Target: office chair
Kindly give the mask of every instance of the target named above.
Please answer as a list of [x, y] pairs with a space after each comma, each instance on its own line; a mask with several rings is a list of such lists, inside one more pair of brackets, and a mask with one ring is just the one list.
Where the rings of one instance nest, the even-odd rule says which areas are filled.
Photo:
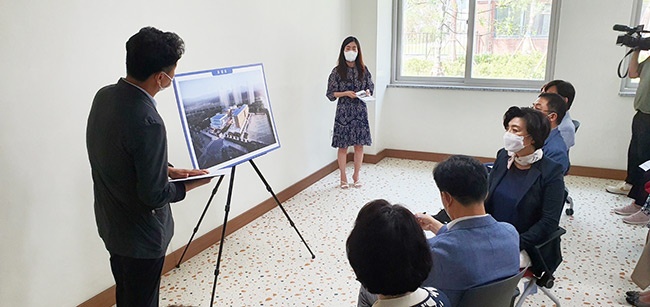
[[[565, 203], [568, 205], [564, 212], [571, 217], [574, 213], [574, 202], [572, 198], [568, 194], [568, 190], [565, 186], [565, 194], [566, 192]], [[577, 134], [578, 129], [580, 126], [580, 122], [577, 120], [572, 120], [573, 123], [575, 127], [575, 131]]]
[[460, 307], [473, 307], [477, 306], [486, 307], [497, 307], [512, 306], [515, 298], [514, 296], [517, 285], [521, 278], [526, 273], [526, 269], [523, 269], [517, 274], [502, 280], [497, 281], [489, 284], [469, 289], [464, 293], [457, 306]]
[[530, 269], [533, 274], [533, 278], [527, 285], [517, 302], [516, 307], [521, 307], [527, 297], [538, 285], [540, 290], [556, 304], [556, 307], [560, 307], [560, 300], [548, 290], [553, 287], [555, 278], [553, 274], [561, 262], [562, 260], [561, 254], [558, 260], [552, 263], [545, 261], [548, 257], [544, 257], [550, 253], [557, 253], [560, 249], [561, 236], [566, 233], [566, 230], [559, 226], [556, 231], [550, 235], [548, 240], [528, 250], [532, 265]]

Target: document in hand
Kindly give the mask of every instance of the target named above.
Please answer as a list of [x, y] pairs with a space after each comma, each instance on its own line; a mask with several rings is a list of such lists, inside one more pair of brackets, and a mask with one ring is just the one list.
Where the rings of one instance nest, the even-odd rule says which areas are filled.
[[355, 93], [357, 97], [358, 98], [365, 102], [375, 101], [375, 98], [371, 96], [369, 96], [365, 90], [363, 90]]

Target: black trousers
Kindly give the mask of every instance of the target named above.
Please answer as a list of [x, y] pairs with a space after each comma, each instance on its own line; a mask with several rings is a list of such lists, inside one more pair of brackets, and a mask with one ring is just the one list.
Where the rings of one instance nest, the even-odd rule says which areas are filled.
[[153, 259], [140, 259], [111, 254], [110, 260], [112, 272], [116, 283], [116, 297], [117, 307], [159, 307], [159, 292], [161, 276], [164, 261], [164, 257]]
[[627, 176], [625, 181], [633, 185], [643, 180], [643, 170], [639, 168], [639, 165], [649, 160], [650, 160], [650, 114], [647, 114], [637, 111], [633, 118], [632, 127], [632, 135], [628, 151]]

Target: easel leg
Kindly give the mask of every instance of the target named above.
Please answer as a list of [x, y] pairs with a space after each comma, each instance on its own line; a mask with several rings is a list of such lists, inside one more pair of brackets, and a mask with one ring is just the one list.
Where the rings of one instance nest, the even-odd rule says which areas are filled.
[[[312, 257], [312, 259], [315, 259], [315, 256], [302, 236], [292, 220], [286, 211], [268, 183], [265, 179], [260, 171], [252, 159], [249, 160], [249, 161], [257, 174], [264, 184], [267, 190], [272, 196], [276, 203], [280, 208], [288, 220], [290, 224], [294, 229], [308, 250]], [[234, 173], [234, 166], [233, 171]]]
[[222, 228], [222, 233], [219, 248], [217, 262], [215, 269], [214, 275], [214, 279], [212, 292], [210, 306], [213, 306], [214, 299], [216, 290], [217, 280], [219, 273], [220, 264], [224, 242], [226, 235], [226, 230], [231, 201], [232, 197], [232, 193], [234, 184], [235, 172], [236, 166], [231, 167], [231, 173], [225, 210], [224, 220]]
[[175, 268], [179, 268], [186, 253], [194, 237], [197, 232], [202, 221], [210, 205], [212, 200], [218, 189], [223, 179], [224, 175], [220, 175], [218, 181], [212, 191], [212, 193], [199, 219], [187, 244], [186, 245], [184, 250]]

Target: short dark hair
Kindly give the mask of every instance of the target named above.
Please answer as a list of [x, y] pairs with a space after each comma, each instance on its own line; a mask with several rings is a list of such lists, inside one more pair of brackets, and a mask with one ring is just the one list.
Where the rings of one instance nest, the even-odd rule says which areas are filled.
[[542, 112], [529, 107], [522, 107], [512, 106], [504, 113], [503, 122], [504, 127], [507, 131], [509, 122], [514, 118], [522, 118], [526, 125], [526, 129], [533, 139], [533, 145], [536, 150], [543, 147], [544, 143], [550, 132], [550, 122]]
[[557, 114], [557, 118], [558, 123], [562, 121], [565, 116], [568, 109], [567, 103], [564, 101], [563, 97], [558, 94], [552, 93], [542, 93], [538, 95], [538, 98], [542, 98], [546, 100], [549, 113], [552, 112]]
[[357, 57], [355, 61], [355, 65], [359, 73], [358, 80], [362, 80], [365, 75], [366, 71], [366, 67], [364, 63], [363, 58], [362, 51], [360, 43], [356, 37], [352, 36], [348, 36], [342, 43], [339, 54], [337, 66], [337, 70], [340, 76], [343, 80], [347, 80], [347, 70], [348, 68], [344, 54], [345, 48], [349, 43], [354, 42], [357, 46]]
[[127, 74], [139, 81], [144, 81], [153, 74], [161, 71], [170, 72], [184, 52], [184, 42], [177, 34], [170, 32], [164, 32], [152, 27], [145, 27], [131, 37], [126, 43], [126, 52], [127, 50], [126, 62]]
[[381, 198], [367, 203], [359, 212], [353, 229], [346, 242], [347, 257], [359, 281], [370, 293], [388, 295], [396, 295], [414, 291], [418, 288], [427, 277], [432, 265], [431, 253], [422, 229], [411, 212], [401, 205], [393, 205]]
[[440, 163], [433, 169], [433, 176], [437, 186], [440, 191], [449, 193], [452, 197], [465, 206], [484, 201], [487, 195], [488, 190], [487, 171], [484, 165], [477, 160], [471, 157], [462, 155], [454, 155]]
[[576, 94], [575, 89], [571, 83], [563, 80], [553, 80], [545, 84], [542, 88], [542, 92], [546, 92], [551, 87], [555, 86], [559, 95], [567, 99], [566, 104], [567, 102], [567, 111], [571, 108], [573, 102]]

